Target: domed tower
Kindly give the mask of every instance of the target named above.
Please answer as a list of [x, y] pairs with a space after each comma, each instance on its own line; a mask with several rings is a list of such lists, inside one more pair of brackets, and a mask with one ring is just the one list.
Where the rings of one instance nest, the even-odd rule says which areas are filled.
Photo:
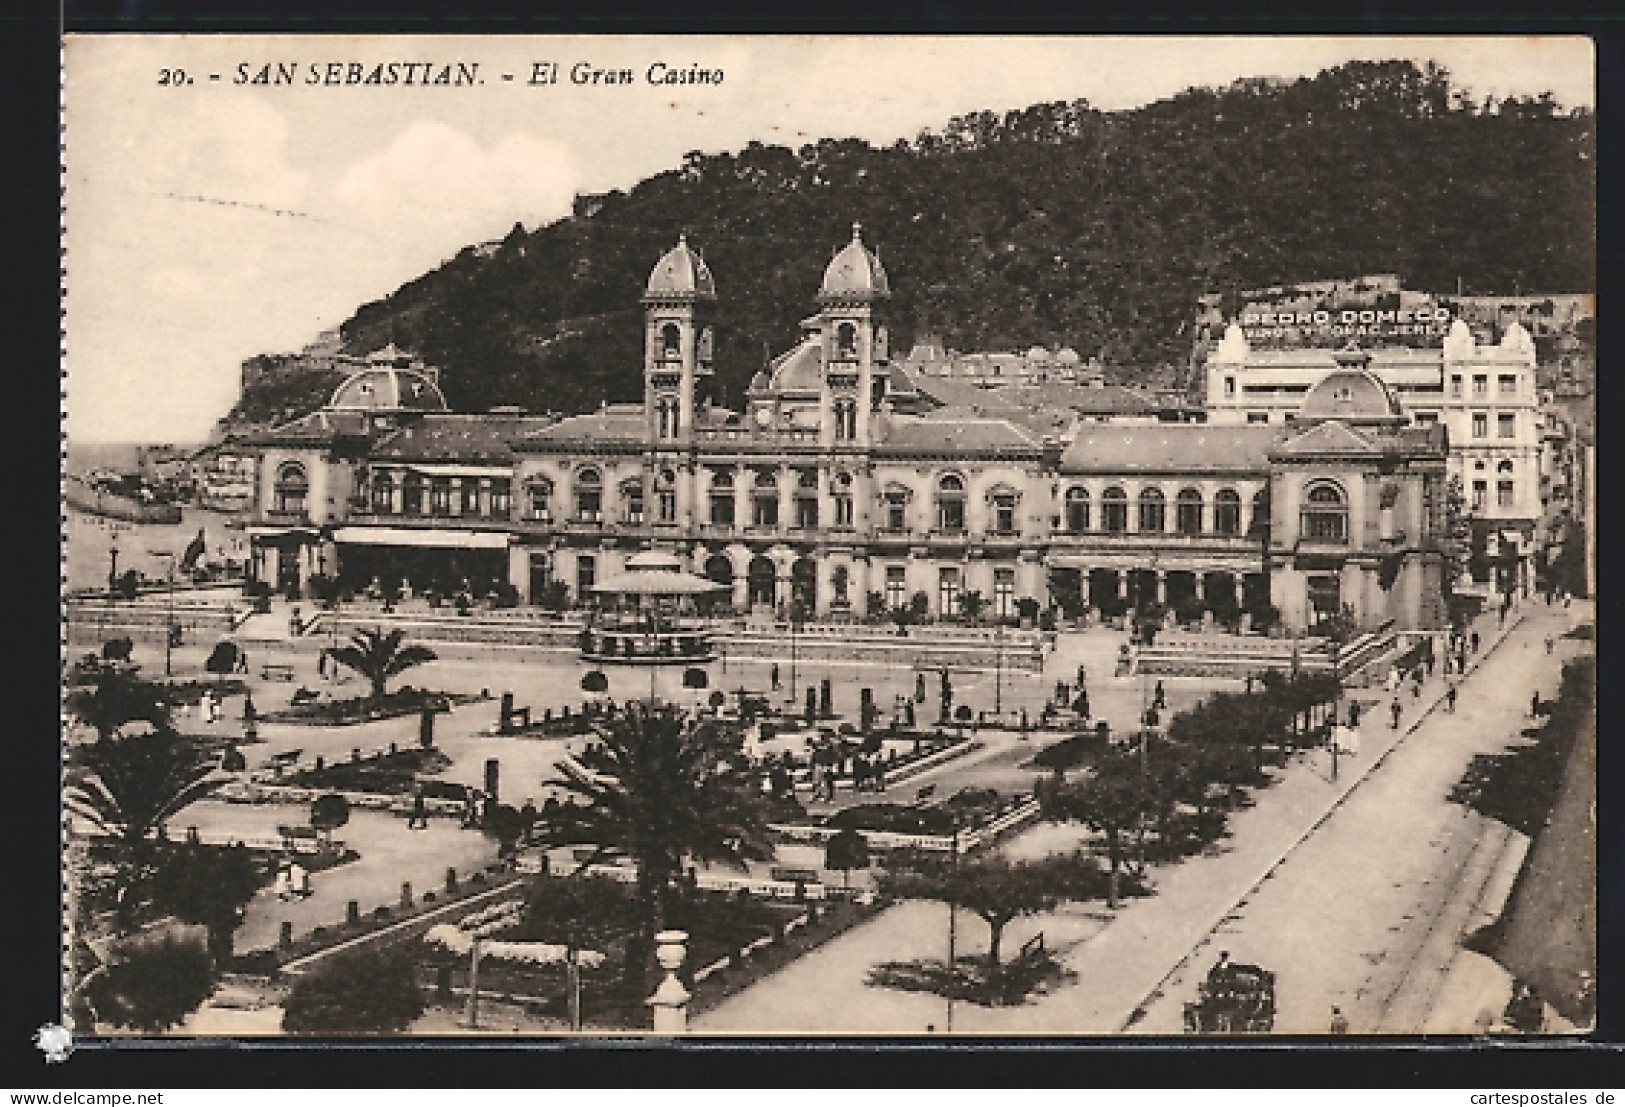
[[678, 444], [690, 442], [695, 409], [697, 379], [712, 375], [711, 330], [702, 327], [704, 311], [716, 298], [713, 276], [702, 258], [688, 246], [685, 235], [653, 268], [642, 300], [646, 313], [646, 331], [644, 373], [648, 437], [652, 442]]
[[854, 222], [852, 240], [833, 257], [825, 271], [817, 301], [822, 310], [820, 315], [824, 370], [820, 401], [821, 438], [825, 444], [844, 442], [869, 444], [872, 413], [878, 410], [886, 391], [888, 352], [885, 329], [876, 316], [877, 305], [890, 297], [888, 279], [877, 255], [862, 243], [860, 225]]

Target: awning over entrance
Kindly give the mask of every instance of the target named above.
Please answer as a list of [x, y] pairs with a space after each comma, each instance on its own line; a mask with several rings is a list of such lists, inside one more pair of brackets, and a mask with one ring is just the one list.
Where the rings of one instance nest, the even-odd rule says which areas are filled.
[[257, 539], [293, 537], [311, 541], [320, 540], [320, 533], [316, 528], [296, 526], [266, 526], [252, 525], [245, 528], [245, 532], [250, 539]]
[[342, 544], [458, 549], [506, 549], [510, 542], [510, 536], [504, 532], [440, 529], [422, 529], [371, 527], [340, 527], [335, 532], [335, 540]]
[[[399, 467], [422, 474], [432, 476], [489, 478], [507, 478], [513, 475], [512, 466], [477, 466], [462, 464], [438, 463], [409, 463], [402, 463]], [[385, 463], [380, 462], [380, 467], [385, 467]]]

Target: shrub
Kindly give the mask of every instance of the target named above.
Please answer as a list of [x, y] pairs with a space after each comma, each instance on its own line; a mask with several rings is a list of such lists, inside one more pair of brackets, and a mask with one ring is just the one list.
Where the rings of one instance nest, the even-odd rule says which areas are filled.
[[199, 1007], [215, 987], [212, 961], [201, 927], [191, 931], [170, 932], [155, 938], [135, 938], [114, 952], [112, 963], [90, 985], [86, 993], [99, 1018], [115, 1026], [156, 1033], [169, 1029]]
[[423, 1012], [423, 1001], [417, 985], [415, 965], [402, 951], [365, 950], [335, 957], [309, 975], [297, 979], [284, 1005], [283, 1030], [297, 1034], [372, 1034], [399, 1033]]

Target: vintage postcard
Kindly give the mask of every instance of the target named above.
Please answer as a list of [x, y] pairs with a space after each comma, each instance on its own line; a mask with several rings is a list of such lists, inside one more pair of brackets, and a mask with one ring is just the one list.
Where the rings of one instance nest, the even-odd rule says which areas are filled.
[[63, 804], [68, 813], [63, 1024], [76, 1036], [914, 1036], [1557, 1035], [1591, 1029], [1595, 1009], [1595, 129], [1592, 43], [1572, 38], [447, 37], [77, 34], [64, 42], [65, 364]]

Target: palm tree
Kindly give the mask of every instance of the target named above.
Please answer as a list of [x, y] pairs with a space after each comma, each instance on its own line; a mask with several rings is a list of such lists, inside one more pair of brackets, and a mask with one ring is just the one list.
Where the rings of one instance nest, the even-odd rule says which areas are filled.
[[[658, 929], [662, 893], [681, 873], [684, 859], [727, 862], [742, 867], [746, 861], [772, 857], [760, 795], [743, 756], [740, 735], [714, 720], [696, 720], [668, 707], [656, 710], [631, 709], [598, 727], [600, 745], [582, 757], [595, 772], [589, 777], [565, 779], [560, 786], [573, 793], [572, 802], [549, 809], [540, 828], [546, 845], [591, 843], [595, 848], [581, 863], [580, 870], [600, 861], [624, 856], [637, 863], [637, 931], [646, 943]], [[647, 945], [628, 952], [629, 976], [640, 972]]]
[[85, 747], [83, 768], [72, 773], [64, 798], [66, 808], [116, 844], [116, 896], [122, 921], [126, 924], [133, 920], [138, 898], [134, 893], [152, 865], [155, 845], [148, 837], [178, 812], [215, 789], [222, 781], [213, 778], [214, 767], [201, 758], [195, 746], [166, 726], [151, 733], [113, 737]]
[[371, 685], [371, 698], [375, 701], [384, 699], [387, 680], [417, 665], [436, 660], [438, 656], [430, 649], [420, 645], [401, 646], [405, 631], [397, 629], [385, 633], [380, 629], [358, 631], [352, 636], [350, 645], [335, 648], [329, 652], [332, 659], [367, 678]]

